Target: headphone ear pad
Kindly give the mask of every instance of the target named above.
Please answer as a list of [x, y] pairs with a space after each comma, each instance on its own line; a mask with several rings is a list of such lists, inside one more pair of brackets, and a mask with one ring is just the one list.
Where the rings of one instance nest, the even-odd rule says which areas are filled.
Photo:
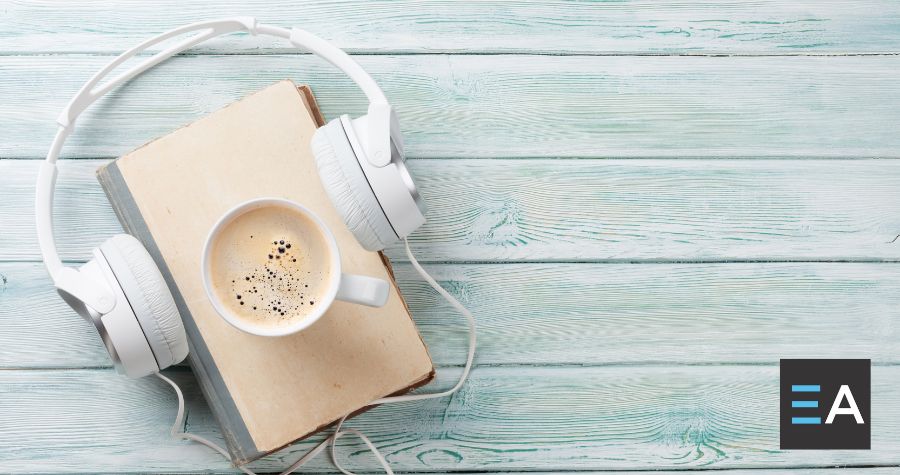
[[109, 239], [101, 245], [100, 249], [110, 266], [137, 318], [161, 370], [183, 360], [188, 355], [188, 345], [184, 326], [171, 293], [155, 262], [141, 243], [131, 235], [121, 234]]
[[379, 251], [398, 239], [380, 206], [357, 160], [343, 126], [338, 118], [317, 130], [313, 136], [311, 146], [317, 165], [320, 179], [329, 197], [346, 224], [363, 248], [370, 251]]

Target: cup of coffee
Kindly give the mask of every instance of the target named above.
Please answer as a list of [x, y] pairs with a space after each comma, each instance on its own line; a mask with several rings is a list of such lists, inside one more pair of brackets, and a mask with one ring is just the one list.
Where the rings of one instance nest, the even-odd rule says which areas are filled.
[[336, 241], [331, 232], [312, 211], [292, 201], [276, 198], [259, 198], [239, 204], [223, 215], [212, 228], [205, 243], [202, 258], [202, 279], [207, 295], [217, 312], [231, 325], [248, 333], [264, 336], [283, 336], [303, 330], [321, 318], [335, 299], [375, 307], [383, 306], [388, 299], [389, 284], [382, 279], [342, 273], [340, 256]]

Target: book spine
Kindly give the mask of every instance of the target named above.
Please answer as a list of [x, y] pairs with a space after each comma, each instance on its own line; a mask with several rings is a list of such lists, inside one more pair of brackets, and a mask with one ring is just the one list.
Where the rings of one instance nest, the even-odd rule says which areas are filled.
[[247, 428], [227, 390], [224, 382], [177, 286], [138, 208], [118, 167], [117, 162], [113, 162], [97, 170], [97, 177], [125, 231], [134, 236], [143, 243], [159, 267], [172, 293], [183, 321], [188, 338], [189, 348], [188, 362], [199, 384], [205, 398], [220, 427], [232, 458], [233, 463], [241, 465], [264, 455], [254, 444]]

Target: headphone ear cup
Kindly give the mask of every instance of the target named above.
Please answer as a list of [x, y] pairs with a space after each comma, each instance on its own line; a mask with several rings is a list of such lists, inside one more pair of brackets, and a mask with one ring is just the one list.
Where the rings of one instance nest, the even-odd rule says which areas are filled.
[[316, 160], [320, 178], [327, 194], [349, 228], [363, 248], [370, 251], [379, 251], [398, 239], [379, 204], [357, 160], [343, 126], [339, 119], [334, 119], [316, 131], [311, 142], [311, 147]]
[[100, 249], [119, 283], [147, 339], [160, 370], [184, 360], [188, 353], [188, 345], [184, 326], [171, 293], [155, 262], [141, 243], [135, 237], [125, 234], [120, 234], [109, 239], [101, 245]]

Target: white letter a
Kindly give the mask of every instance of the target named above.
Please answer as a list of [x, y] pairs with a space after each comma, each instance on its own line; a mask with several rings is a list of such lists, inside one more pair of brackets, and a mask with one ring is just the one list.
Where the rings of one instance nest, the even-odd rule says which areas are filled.
[[[842, 385], [839, 390], [832, 407], [828, 415], [825, 424], [832, 424], [836, 415], [853, 415], [857, 424], [865, 424], [848, 385]], [[840, 404], [845, 397], [849, 403], [849, 407], [845, 408], [840, 407]]]

